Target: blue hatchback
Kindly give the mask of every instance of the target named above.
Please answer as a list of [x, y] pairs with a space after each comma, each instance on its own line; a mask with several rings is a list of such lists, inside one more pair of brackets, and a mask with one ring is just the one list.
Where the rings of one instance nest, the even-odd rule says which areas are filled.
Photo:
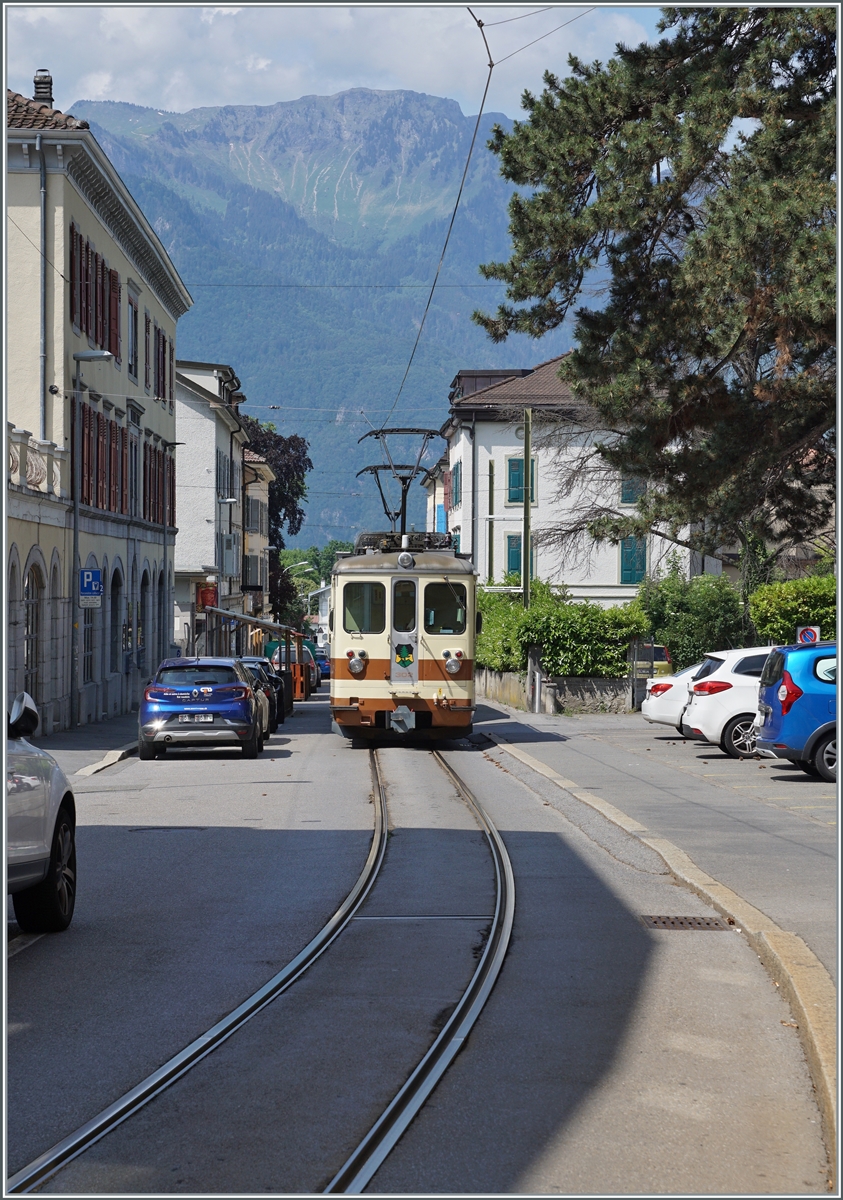
[[772, 650], [767, 658], [760, 680], [758, 716], [756, 720], [757, 750], [763, 756], [790, 760], [810, 774], [835, 783], [837, 775], [836, 740], [836, 643], [827, 642], [813, 645], [789, 645]]
[[243, 666], [234, 658], [166, 659], [160, 664], [156, 676], [145, 689], [139, 712], [139, 757], [144, 760], [163, 756], [168, 746], [188, 746], [241, 745], [244, 757], [255, 758], [262, 748], [261, 718], [255, 694], [255, 684]]

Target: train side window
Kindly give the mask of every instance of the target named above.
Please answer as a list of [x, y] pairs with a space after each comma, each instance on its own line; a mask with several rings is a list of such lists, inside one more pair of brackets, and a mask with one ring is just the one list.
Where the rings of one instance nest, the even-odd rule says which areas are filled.
[[384, 584], [373, 582], [346, 583], [343, 593], [344, 627], [347, 632], [372, 633], [382, 633], [385, 628], [385, 589]]
[[425, 586], [424, 601], [424, 625], [426, 633], [443, 634], [463, 634], [466, 626], [466, 589], [462, 584], [432, 583]]
[[400, 580], [395, 582], [393, 596], [393, 629], [398, 632], [412, 632], [416, 626], [416, 586], [413, 580]]

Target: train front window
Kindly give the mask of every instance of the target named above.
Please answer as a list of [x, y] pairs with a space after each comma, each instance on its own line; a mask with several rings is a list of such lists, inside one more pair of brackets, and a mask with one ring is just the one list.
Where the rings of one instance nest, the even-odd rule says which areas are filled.
[[382, 633], [385, 628], [385, 589], [384, 584], [373, 582], [346, 583], [343, 594], [344, 628], [347, 632], [372, 633]]
[[425, 586], [424, 599], [424, 625], [426, 633], [441, 634], [463, 634], [466, 627], [466, 590], [464, 584], [432, 583]]
[[414, 630], [416, 625], [416, 585], [414, 581], [408, 580], [401, 580], [395, 582], [393, 596], [393, 629], [397, 632], [410, 632]]

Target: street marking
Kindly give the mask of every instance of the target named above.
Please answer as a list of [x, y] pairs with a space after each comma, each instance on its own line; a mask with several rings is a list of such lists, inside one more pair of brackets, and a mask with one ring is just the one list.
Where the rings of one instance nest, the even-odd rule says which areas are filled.
[[88, 777], [103, 770], [133, 754], [137, 753], [137, 741], [126, 744], [119, 748], [108, 751], [102, 759], [81, 769], [74, 773], [76, 777]]
[[11, 958], [41, 939], [45, 934], [33, 934], [31, 935], [20, 935], [16, 937], [9, 943], [7, 955], [7, 960]]

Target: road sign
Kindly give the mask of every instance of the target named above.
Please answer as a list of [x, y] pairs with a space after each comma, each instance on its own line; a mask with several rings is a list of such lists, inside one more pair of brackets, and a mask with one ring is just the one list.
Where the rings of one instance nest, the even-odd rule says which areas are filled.
[[81, 568], [79, 574], [79, 604], [81, 608], [100, 608], [102, 604], [102, 573], [101, 569]]
[[797, 628], [797, 641], [801, 644], [813, 645], [820, 641], [820, 626], [804, 626]]

